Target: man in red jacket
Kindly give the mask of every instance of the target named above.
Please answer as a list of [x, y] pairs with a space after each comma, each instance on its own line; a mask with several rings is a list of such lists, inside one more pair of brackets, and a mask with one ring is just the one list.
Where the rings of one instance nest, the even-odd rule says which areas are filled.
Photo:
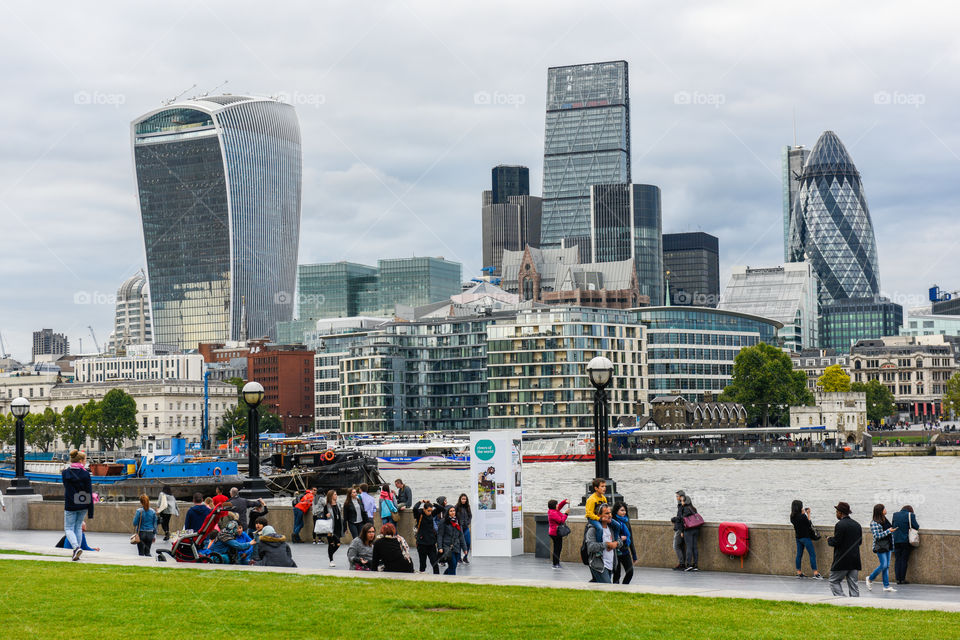
[[304, 525], [304, 520], [306, 515], [312, 508], [315, 496], [314, 489], [310, 488], [294, 507], [294, 525], [292, 538], [294, 542], [299, 543], [303, 541], [298, 536]]

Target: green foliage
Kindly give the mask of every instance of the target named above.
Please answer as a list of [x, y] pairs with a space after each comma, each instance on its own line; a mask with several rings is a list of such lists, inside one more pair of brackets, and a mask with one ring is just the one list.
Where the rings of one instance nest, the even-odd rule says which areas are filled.
[[866, 383], [860, 382], [856, 382], [851, 385], [851, 390], [857, 392], [866, 392], [867, 417], [868, 421], [874, 424], [879, 424], [881, 420], [891, 417], [896, 411], [893, 394], [882, 384], [877, 380], [871, 380]]
[[835, 364], [826, 368], [821, 376], [817, 379], [817, 386], [824, 392], [850, 392], [850, 377], [839, 364]]
[[10, 414], [4, 414], [0, 413], [0, 444], [14, 444], [15, 435], [14, 428], [14, 417]]
[[735, 358], [732, 381], [719, 396], [719, 401], [742, 403], [748, 412], [748, 424], [767, 426], [772, 422], [783, 425], [789, 425], [789, 405], [808, 405], [813, 403], [813, 397], [807, 388], [805, 372], [793, 370], [791, 358], [779, 348], [763, 343], [742, 349]]
[[61, 421], [58, 433], [59, 437], [67, 444], [69, 448], [82, 448], [86, 442], [87, 432], [87, 428], [83, 421], [84, 415], [84, 405], [75, 406], [69, 405], [61, 411]]
[[90, 436], [101, 442], [104, 449], [109, 450], [119, 448], [126, 439], [136, 439], [139, 433], [137, 423], [137, 406], [135, 400], [128, 394], [121, 389], [115, 388], [107, 392], [104, 397], [97, 405], [96, 409], [99, 414], [97, 425], [90, 429]]
[[[247, 424], [249, 407], [241, 397], [237, 406], [224, 414], [216, 435], [216, 440], [226, 440], [232, 436], [247, 435]], [[267, 410], [265, 404], [261, 404], [257, 409], [259, 417], [259, 433], [276, 433], [282, 431], [282, 423], [277, 415]]]
[[24, 436], [26, 443], [34, 448], [47, 452], [57, 437], [57, 432], [60, 422], [60, 417], [48, 406], [42, 414], [32, 413], [27, 415], [24, 420]]
[[960, 416], [960, 373], [954, 373], [952, 377], [946, 382], [946, 389], [943, 396], [942, 405], [942, 411], [945, 417], [952, 414], [956, 416]]

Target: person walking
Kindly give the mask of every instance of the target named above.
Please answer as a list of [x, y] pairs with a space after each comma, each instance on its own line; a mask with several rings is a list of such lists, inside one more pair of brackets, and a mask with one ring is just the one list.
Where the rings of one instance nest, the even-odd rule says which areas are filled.
[[633, 576], [634, 571], [633, 566], [637, 559], [637, 556], [632, 536], [632, 531], [629, 520], [628, 509], [625, 503], [619, 502], [613, 506], [613, 521], [617, 524], [623, 543], [618, 549], [617, 558], [612, 577], [612, 583], [616, 584], [620, 581], [621, 568], [623, 571], [623, 579], [622, 584], [629, 584]]
[[352, 538], [357, 538], [362, 527], [365, 522], [365, 513], [361, 502], [355, 488], [350, 488], [347, 493], [342, 511], [344, 520], [348, 528]]
[[683, 534], [683, 522], [682, 518], [683, 504], [683, 499], [686, 495], [683, 490], [679, 490], [675, 493], [676, 503], [676, 515], [670, 519], [674, 526], [673, 546], [678, 562], [677, 566], [672, 569], [676, 571], [681, 571], [686, 569], [685, 549]]
[[159, 493], [157, 511], [159, 515], [159, 522], [164, 532], [164, 541], [170, 540], [170, 531], [169, 527], [171, 518], [175, 516], [179, 517], [179, 512], [176, 499], [168, 485], [163, 485]]
[[862, 528], [860, 524], [851, 518], [851, 510], [849, 504], [845, 502], [839, 502], [835, 507], [836, 517], [838, 521], [835, 527], [833, 536], [828, 538], [827, 544], [835, 549], [829, 577], [831, 591], [834, 596], [843, 596], [842, 581], [846, 580], [850, 597], [859, 597], [859, 589], [857, 583], [858, 573], [861, 568], [860, 547], [862, 543]]
[[437, 534], [441, 559], [446, 561], [447, 565], [444, 575], [456, 575], [457, 564], [466, 545], [461, 526], [458, 522], [455, 505], [449, 505], [446, 509], [446, 516], [439, 526]]
[[464, 536], [465, 544], [462, 557], [462, 563], [469, 564], [468, 556], [472, 548], [471, 537], [472, 512], [468, 497], [465, 493], [461, 493], [457, 501], [456, 506], [457, 520], [461, 527]]
[[810, 509], [803, 507], [802, 501], [793, 499], [791, 507], [790, 521], [795, 530], [796, 551], [795, 566], [798, 578], [805, 577], [802, 571], [802, 558], [805, 548], [808, 554], [810, 565], [815, 579], [824, 579], [818, 570], [816, 553], [812, 542], [820, 537], [815, 530], [810, 519]]
[[373, 523], [365, 523], [351, 542], [347, 551], [347, 557], [349, 568], [353, 570], [368, 571], [372, 570], [373, 552], [376, 535]]
[[319, 516], [321, 520], [331, 520], [332, 531], [326, 535], [328, 546], [329, 567], [335, 567], [334, 555], [341, 545], [340, 541], [344, 534], [344, 525], [341, 510], [337, 501], [338, 497], [336, 491], [330, 489], [326, 495], [325, 503], [320, 511]]
[[415, 524], [415, 538], [419, 560], [419, 573], [425, 573], [428, 558], [435, 574], [439, 574], [439, 567], [437, 545], [437, 529], [434, 514], [434, 505], [429, 499], [425, 499], [413, 506], [413, 512]]
[[561, 525], [566, 526], [566, 521], [569, 514], [569, 507], [568, 500], [565, 499], [558, 503], [554, 498], [548, 502], [548, 534], [552, 541], [552, 565], [554, 569], [561, 569], [560, 560], [563, 544], [563, 537], [558, 530]]
[[872, 581], [881, 574], [885, 592], [893, 592], [897, 590], [889, 584], [889, 567], [893, 544], [892, 534], [897, 530], [886, 517], [886, 510], [884, 505], [879, 503], [874, 506], [870, 527], [873, 540], [873, 550], [879, 561], [878, 567], [864, 580], [868, 590], [872, 590]]
[[685, 550], [685, 571], [690, 572], [695, 572], [699, 571], [698, 564], [698, 540], [702, 518], [699, 519], [699, 524], [692, 524], [688, 518], [698, 513], [689, 496], [685, 494], [682, 497], [682, 506], [680, 510], [680, 517], [682, 528], [681, 536], [682, 534]]
[[595, 525], [588, 522], [585, 528], [585, 538], [588, 563], [592, 577], [591, 582], [610, 584], [612, 580], [612, 572], [616, 561], [616, 555], [624, 541], [615, 528], [616, 526], [612, 521], [612, 510], [608, 504], [601, 503], [597, 513], [598, 519]]
[[910, 530], [920, 530], [913, 507], [907, 504], [893, 515], [892, 523], [895, 528], [893, 535], [895, 558], [895, 578], [898, 585], [909, 584], [906, 578], [909, 559], [913, 546], [910, 542]]
[[82, 554], [83, 522], [85, 517], [94, 518], [94, 506], [91, 475], [85, 466], [86, 453], [73, 449], [70, 453], [70, 465], [61, 472], [62, 480], [64, 487], [64, 530], [66, 539], [74, 550], [72, 557], [73, 562], [79, 560]]
[[138, 538], [137, 547], [139, 556], [150, 556], [150, 551], [156, 535], [158, 520], [158, 514], [150, 505], [149, 497], [145, 494], [141, 494], [139, 501], [141, 506], [136, 511], [132, 523]]
[[293, 512], [294, 518], [294, 525], [292, 534], [292, 538], [295, 543], [302, 542], [299, 533], [303, 528], [306, 514], [312, 509], [315, 495], [314, 489], [310, 487], [301, 498], [294, 506]]
[[412, 490], [399, 478], [395, 480], [395, 485], [397, 490], [396, 495], [396, 502], [399, 510], [411, 509], [413, 506], [413, 501]]
[[407, 544], [403, 538], [397, 534], [396, 529], [393, 523], [384, 523], [381, 528], [381, 536], [374, 541], [371, 566], [378, 571], [413, 573], [414, 569]]
[[198, 532], [212, 510], [204, 503], [203, 495], [199, 492], [193, 494], [193, 506], [187, 512], [185, 516], [184, 529], [191, 531]]

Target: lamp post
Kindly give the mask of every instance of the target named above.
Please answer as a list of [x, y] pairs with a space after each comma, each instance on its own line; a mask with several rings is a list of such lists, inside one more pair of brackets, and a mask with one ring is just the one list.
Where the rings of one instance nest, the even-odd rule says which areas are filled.
[[21, 396], [11, 402], [10, 409], [16, 420], [15, 435], [15, 478], [11, 480], [10, 486], [7, 490], [7, 495], [33, 495], [34, 491], [25, 475], [25, 448], [24, 417], [29, 413], [30, 407], [29, 401]]
[[[593, 418], [595, 450], [595, 477], [605, 479], [607, 483], [607, 495], [615, 501], [623, 498], [617, 493], [615, 483], [609, 478], [609, 445], [608, 441], [609, 421], [607, 389], [612, 380], [613, 368], [613, 363], [606, 357], [599, 356], [592, 359], [588, 364], [586, 368], [589, 379], [594, 388], [594, 413]], [[588, 481], [582, 504], [586, 504], [586, 500], [593, 491], [591, 485]]]
[[247, 440], [248, 444], [248, 474], [240, 493], [243, 498], [263, 498], [272, 497], [272, 493], [268, 490], [264, 481], [260, 476], [259, 443], [259, 417], [258, 408], [263, 400], [265, 393], [263, 386], [259, 382], [251, 381], [245, 384], [241, 392], [244, 401], [248, 406]]

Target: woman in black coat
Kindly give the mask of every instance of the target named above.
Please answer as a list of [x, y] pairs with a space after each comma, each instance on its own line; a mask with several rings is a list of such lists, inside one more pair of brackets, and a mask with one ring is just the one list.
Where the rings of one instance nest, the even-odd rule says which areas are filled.
[[414, 569], [407, 545], [403, 538], [397, 535], [395, 526], [390, 522], [381, 527], [381, 535], [374, 543], [371, 565], [375, 570], [393, 572], [413, 573]]
[[342, 516], [341, 510], [337, 503], [337, 493], [333, 489], [327, 492], [325, 502], [320, 514], [319, 519], [324, 520], [332, 519], [332, 533], [327, 534], [329, 566], [334, 568], [335, 564], [333, 559], [334, 555], [341, 545], [340, 541], [344, 533], [344, 520]]
[[466, 548], [466, 542], [460, 525], [458, 521], [455, 505], [449, 505], [446, 509], [446, 516], [439, 526], [437, 534], [438, 547], [443, 561], [447, 562], [448, 566], [444, 573], [446, 575], [456, 575], [456, 568], [459, 561]]
[[362, 526], [366, 521], [366, 516], [361, 503], [357, 495], [356, 489], [352, 488], [348, 490], [343, 508], [343, 519], [346, 527], [348, 527], [352, 538], [356, 538]]

